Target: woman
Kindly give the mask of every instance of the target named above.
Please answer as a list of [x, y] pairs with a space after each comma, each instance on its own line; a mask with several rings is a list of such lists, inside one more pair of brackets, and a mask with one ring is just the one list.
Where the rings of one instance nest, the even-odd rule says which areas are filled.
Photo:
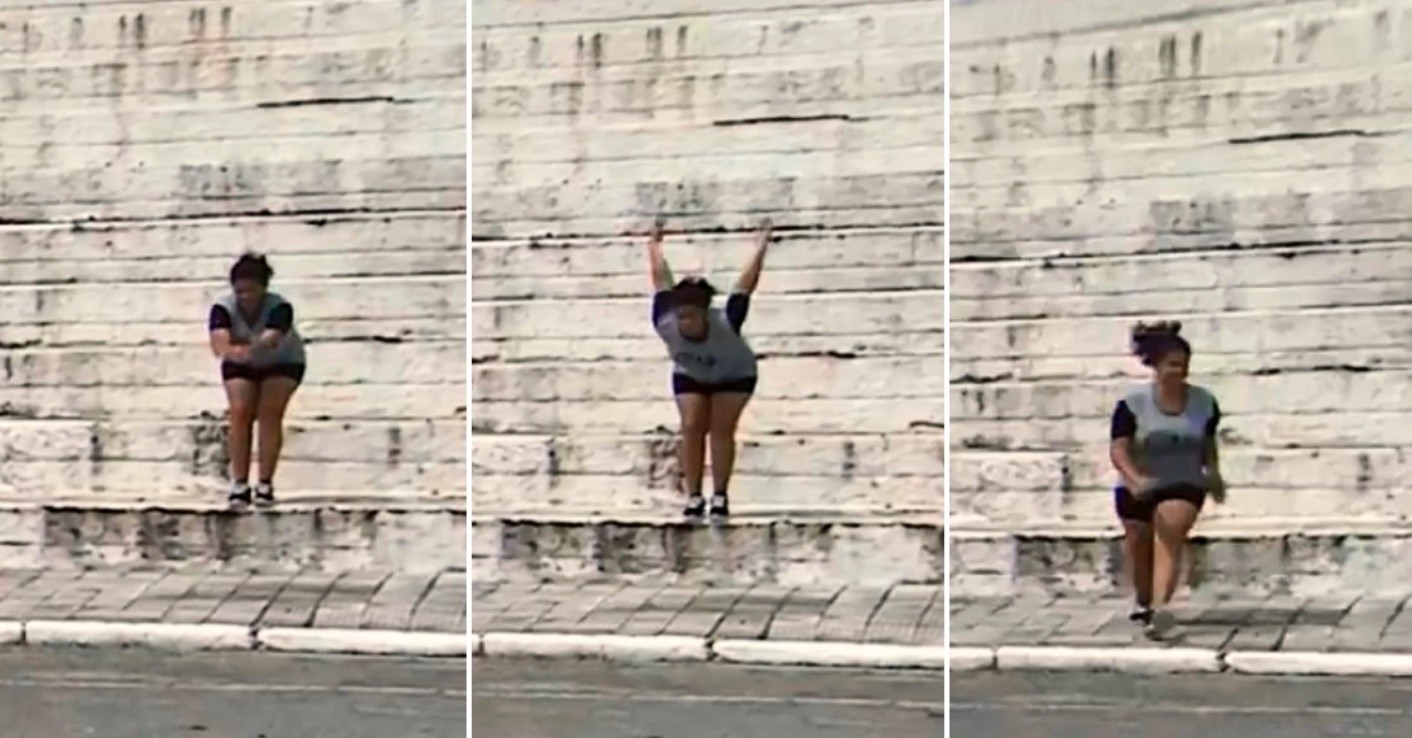
[[252, 426], [259, 421], [259, 481], [253, 493], [255, 503], [267, 505], [274, 503], [273, 479], [281, 450], [283, 417], [291, 397], [305, 375], [306, 359], [301, 338], [293, 327], [294, 316], [292, 304], [267, 289], [274, 273], [265, 257], [247, 253], [239, 258], [230, 271], [231, 293], [210, 307], [208, 326], [211, 351], [221, 360], [221, 373], [229, 404], [229, 449], [231, 480], [230, 503], [240, 505], [252, 502], [252, 491], [248, 481], [251, 460]]
[[1175, 623], [1168, 606], [1178, 584], [1180, 559], [1189, 533], [1208, 495], [1220, 503], [1226, 493], [1220, 472], [1216, 438], [1221, 413], [1213, 394], [1187, 382], [1192, 348], [1180, 335], [1180, 322], [1149, 324], [1137, 323], [1132, 332], [1132, 350], [1153, 373], [1152, 383], [1131, 391], [1117, 403], [1112, 416], [1110, 458], [1123, 483], [1115, 489], [1117, 513], [1124, 526], [1125, 542], [1134, 580], [1137, 606], [1130, 618], [1142, 623], [1149, 638], [1162, 639]]
[[729, 515], [728, 490], [736, 449], [735, 433], [742, 413], [757, 385], [757, 357], [740, 333], [749, 310], [750, 298], [758, 283], [771, 235], [768, 223], [759, 233], [756, 249], [721, 311], [711, 306], [716, 289], [703, 278], [689, 278], [675, 284], [662, 250], [662, 223], [656, 224], [648, 243], [650, 272], [654, 293], [651, 318], [673, 361], [672, 387], [681, 420], [680, 468], [687, 498], [685, 513], [688, 517], [701, 517], [708, 509], [702, 491], [706, 447], [710, 445], [713, 492], [708, 512], [713, 516]]

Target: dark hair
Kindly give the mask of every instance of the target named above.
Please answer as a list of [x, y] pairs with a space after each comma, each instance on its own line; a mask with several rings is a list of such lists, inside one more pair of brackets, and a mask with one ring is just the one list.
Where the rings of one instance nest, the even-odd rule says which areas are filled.
[[230, 270], [230, 280], [232, 284], [240, 280], [256, 280], [263, 286], [268, 286], [274, 274], [274, 269], [269, 265], [265, 256], [247, 252], [239, 257]]
[[1144, 365], [1151, 367], [1160, 362], [1162, 358], [1173, 351], [1181, 351], [1191, 356], [1191, 345], [1179, 335], [1182, 327], [1180, 321], [1160, 321], [1152, 323], [1138, 322], [1131, 330], [1131, 352], [1139, 357]]
[[712, 300], [717, 293], [717, 289], [705, 279], [700, 277], [689, 277], [681, 280], [672, 289], [675, 306], [690, 306], [702, 308], [706, 308], [710, 306]]

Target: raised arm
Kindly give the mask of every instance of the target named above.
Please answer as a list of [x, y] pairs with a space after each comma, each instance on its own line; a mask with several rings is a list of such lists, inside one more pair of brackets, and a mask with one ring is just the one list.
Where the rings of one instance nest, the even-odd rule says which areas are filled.
[[659, 220], [654, 225], [647, 244], [650, 275], [654, 289], [659, 292], [670, 289], [674, 283], [671, 271], [664, 254], [663, 245], [663, 223]]
[[765, 221], [757, 234], [755, 250], [750, 259], [744, 267], [733, 291], [738, 294], [751, 295], [757, 288], [772, 235], [772, 227], [769, 221]]

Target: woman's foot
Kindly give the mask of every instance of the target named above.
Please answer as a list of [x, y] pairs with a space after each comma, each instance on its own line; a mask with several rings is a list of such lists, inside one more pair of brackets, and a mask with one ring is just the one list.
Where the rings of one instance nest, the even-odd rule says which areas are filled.
[[254, 488], [254, 500], [256, 504], [263, 506], [274, 505], [274, 491], [271, 483], [267, 482], [261, 482]]
[[1143, 605], [1135, 605], [1128, 617], [1130, 621], [1136, 622], [1145, 625], [1151, 622], [1153, 614], [1153, 610], [1149, 606]]
[[1145, 635], [1152, 640], [1164, 640], [1176, 624], [1175, 617], [1170, 610], [1162, 609], [1152, 611], [1151, 615], [1144, 628]]
[[249, 505], [252, 500], [252, 491], [248, 482], [242, 481], [232, 481], [228, 495], [228, 502], [233, 506], [240, 506]]
[[710, 507], [710, 515], [714, 517], [723, 517], [729, 515], [728, 499], [725, 493], [717, 493], [712, 496]]
[[701, 517], [705, 514], [706, 504], [705, 498], [700, 493], [689, 496], [686, 506], [684, 510], [684, 515], [689, 518], [696, 518]]

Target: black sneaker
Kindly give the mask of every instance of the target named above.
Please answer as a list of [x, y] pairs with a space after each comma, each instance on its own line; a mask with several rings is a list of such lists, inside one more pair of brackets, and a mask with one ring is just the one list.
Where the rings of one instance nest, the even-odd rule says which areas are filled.
[[232, 482], [228, 496], [228, 501], [231, 506], [245, 506], [251, 504], [252, 500], [252, 491], [249, 484], [245, 482]]
[[275, 501], [272, 485], [261, 481], [254, 489], [254, 500], [257, 505], [266, 506], [273, 505]]
[[710, 515], [714, 517], [723, 517], [729, 515], [729, 509], [727, 496], [722, 493], [712, 495], [710, 506]]
[[1133, 622], [1145, 625], [1151, 622], [1153, 612], [1151, 608], [1146, 606], [1138, 605], [1129, 614], [1128, 619]]
[[703, 496], [698, 493], [689, 497], [686, 507], [684, 509], [684, 515], [690, 518], [703, 516], [705, 514], [706, 502]]

